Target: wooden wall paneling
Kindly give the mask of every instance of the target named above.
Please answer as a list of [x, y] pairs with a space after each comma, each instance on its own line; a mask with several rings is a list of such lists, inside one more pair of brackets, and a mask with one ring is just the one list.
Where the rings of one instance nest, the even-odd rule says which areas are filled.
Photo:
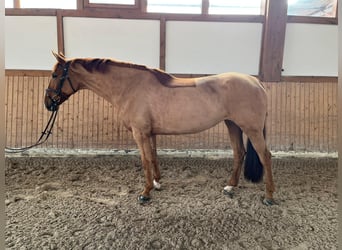
[[70, 112], [71, 112], [70, 115], [71, 124], [72, 128], [69, 134], [70, 140], [70, 144], [71, 148], [75, 148], [75, 139], [77, 139], [78, 135], [78, 128], [79, 128], [78, 124], [78, 120], [79, 114], [78, 110], [79, 106], [77, 101], [76, 103], [77, 96], [78, 97], [77, 93], [71, 97], [72, 99], [68, 101], [72, 101], [72, 104]]
[[267, 112], [266, 125], [266, 139], [268, 147], [270, 148], [270, 145], [273, 144], [274, 138], [273, 134], [274, 134], [273, 130], [274, 124], [274, 115], [272, 111], [273, 110], [274, 102], [274, 94], [271, 92], [273, 88], [271, 88], [271, 83], [265, 82], [263, 83], [265, 87], [267, 92], [268, 104]]
[[73, 107], [76, 105], [72, 103], [68, 99], [67, 104], [68, 102], [67, 109], [65, 114], [65, 118], [63, 124], [63, 132], [67, 147], [70, 148], [71, 148], [72, 142], [72, 130], [73, 128], [72, 123], [74, 111], [73, 113]]
[[75, 99], [77, 98], [77, 103], [78, 119], [78, 125], [77, 130], [78, 130], [75, 136], [76, 136], [75, 141], [79, 146], [80, 148], [84, 148], [85, 146], [82, 140], [84, 133], [85, 135], [84, 126], [84, 109], [85, 111], [84, 104], [84, 100], [85, 90], [82, 90], [75, 95]]
[[300, 145], [300, 138], [296, 135], [299, 135], [300, 132], [299, 129], [300, 111], [299, 107], [300, 99], [300, 87], [298, 84], [292, 83], [291, 82], [293, 94], [294, 95], [292, 103], [291, 108], [292, 109], [294, 114], [294, 118], [292, 122], [293, 123], [292, 132], [292, 137], [294, 142], [292, 146], [292, 150], [297, 150], [298, 145]]
[[300, 84], [293, 84], [294, 94], [294, 101], [292, 107], [292, 109], [294, 113], [294, 119], [292, 122], [294, 123], [293, 128], [292, 137], [295, 142], [292, 147], [294, 151], [299, 149], [301, 144], [300, 131], [301, 110], [300, 107]]
[[318, 123], [317, 130], [317, 146], [319, 151], [321, 151], [324, 146], [323, 142], [323, 138], [322, 133], [324, 129], [324, 97], [323, 99], [324, 86], [319, 86], [319, 84], [317, 84], [317, 97], [319, 101], [317, 112]]
[[32, 136], [30, 145], [36, 142], [40, 135], [41, 130], [40, 132], [38, 129], [38, 114], [39, 100], [43, 98], [39, 95], [39, 90], [38, 92], [40, 82], [42, 77], [37, 76], [36, 79], [33, 79], [32, 87], [31, 91], [32, 105], [31, 111], [32, 109], [31, 121], [32, 127], [31, 132]]
[[[45, 87], [46, 89], [48, 85], [48, 81], [45, 76], [41, 76], [39, 77], [38, 78], [38, 83], [35, 88], [36, 92], [37, 92], [35, 98], [37, 99], [36, 108], [35, 106], [36, 114], [36, 132], [37, 140], [41, 135], [41, 134], [44, 129], [44, 125], [46, 125], [47, 124], [43, 123], [44, 117], [44, 115], [48, 115], [48, 111], [45, 108], [43, 100], [45, 92]], [[48, 139], [45, 145], [38, 146], [41, 147], [48, 147], [50, 143]], [[52, 134], [51, 137], [53, 136]]]
[[274, 147], [279, 149], [279, 142], [281, 133], [280, 129], [281, 121], [280, 102], [281, 104], [279, 97], [279, 92], [281, 89], [281, 85], [278, 83], [273, 83], [272, 86], [272, 88], [274, 92], [274, 108], [273, 112], [274, 116], [274, 128], [273, 126], [274, 134]]
[[291, 110], [292, 94], [291, 89], [291, 85], [290, 83], [286, 83], [284, 84], [285, 90], [283, 98], [285, 103], [283, 104], [286, 105], [282, 108], [285, 110], [283, 125], [284, 127], [284, 131], [285, 139], [283, 144], [285, 145], [284, 150], [290, 150], [292, 142], [291, 131], [291, 127], [293, 115], [293, 110]]
[[300, 82], [302, 83], [298, 83], [299, 87], [299, 106], [298, 110], [299, 116], [298, 114], [299, 131], [297, 136], [299, 137], [299, 142], [298, 149], [300, 150], [304, 150], [305, 140], [305, 134], [304, 136], [305, 130], [305, 119], [304, 121], [305, 115], [305, 100], [304, 87], [305, 89], [304, 83]]
[[319, 150], [320, 151], [321, 151], [323, 146], [324, 146], [323, 142], [323, 138], [322, 133], [324, 130], [324, 99], [323, 97], [324, 85], [316, 84], [317, 97], [319, 101], [319, 103], [317, 107], [317, 116], [318, 122], [317, 131], [316, 136], [317, 134], [317, 146]]
[[95, 100], [96, 100], [95, 102], [97, 115], [96, 126], [97, 130], [96, 141], [97, 147], [102, 146], [101, 141], [103, 141], [103, 136], [104, 138], [103, 131], [103, 122], [104, 124], [103, 115], [103, 108], [102, 110], [103, 104], [103, 99], [98, 96], [96, 96]]
[[[49, 113], [46, 109], [44, 104], [44, 100], [45, 90], [48, 86], [49, 81], [49, 77], [43, 76], [39, 76], [35, 86], [34, 88], [36, 95], [35, 93], [34, 99], [37, 101], [32, 105], [35, 105], [34, 109], [35, 111], [35, 119], [36, 123], [35, 126], [36, 128], [34, 133], [37, 138], [35, 141], [40, 137], [46, 125], [47, 124], [43, 123], [44, 116], [48, 116], [50, 114]], [[43, 145], [39, 147], [42, 147], [47, 145]]]
[[330, 146], [329, 148], [329, 105], [328, 94], [330, 89], [332, 88], [333, 84], [327, 82], [324, 86], [323, 92], [324, 104], [324, 109], [323, 119], [324, 129], [322, 132], [323, 145], [327, 145], [324, 148], [324, 150], [329, 150]]
[[327, 87], [328, 83], [327, 83], [323, 85], [321, 91], [322, 104], [320, 116], [322, 120], [321, 121], [322, 126], [320, 134], [320, 151], [324, 151], [328, 146], [328, 142], [329, 143], [326, 139], [325, 132], [326, 134], [327, 122], [327, 117], [328, 119], [326, 112], [327, 108], [327, 104], [326, 95]]
[[105, 132], [106, 133], [104, 129], [107, 122], [105, 121], [104, 104], [104, 99], [99, 97], [98, 96], [99, 106], [99, 127], [99, 133], [100, 135], [98, 139], [98, 147], [102, 147], [100, 146], [103, 145], [105, 136]]
[[290, 94], [288, 91], [288, 84], [286, 83], [279, 83], [280, 86], [281, 84], [281, 104], [280, 111], [282, 114], [281, 118], [282, 118], [281, 124], [282, 130], [282, 137], [280, 143], [282, 146], [282, 150], [286, 151], [287, 149], [288, 151], [289, 143], [289, 133], [288, 128], [290, 124], [289, 124], [288, 120], [290, 116], [289, 112], [291, 112], [288, 107]]
[[288, 127], [289, 139], [288, 144], [289, 142], [288, 149], [289, 150], [291, 150], [292, 152], [297, 144], [297, 139], [295, 135], [296, 133], [296, 123], [297, 119], [296, 112], [296, 88], [294, 84], [292, 83], [288, 83], [288, 92], [290, 96], [290, 97], [288, 100], [288, 105], [289, 109], [293, 112], [290, 113], [288, 118], [290, 123]]
[[309, 100], [308, 104], [309, 114], [308, 118], [309, 122], [308, 139], [308, 145], [309, 149], [313, 147], [314, 143], [314, 136], [315, 124], [314, 120], [315, 112], [315, 103], [314, 92], [315, 94], [314, 84], [313, 83], [309, 88], [308, 95], [309, 93]]
[[278, 83], [273, 83], [272, 88], [273, 86], [275, 99], [274, 102], [274, 110], [273, 110], [275, 122], [274, 125], [275, 125], [273, 129], [274, 131], [274, 147], [280, 149], [279, 147], [280, 141], [279, 143], [281, 136], [280, 138], [281, 132], [280, 130], [281, 126], [281, 108], [280, 106], [281, 100], [279, 97], [279, 91], [281, 91], [281, 87], [283, 87]]
[[6, 77], [6, 82], [5, 89], [6, 93], [5, 97], [5, 101], [6, 129], [6, 145], [8, 146], [12, 146], [13, 144], [13, 134], [14, 136], [13, 127], [13, 101], [13, 89], [14, 85], [13, 81], [13, 77]]
[[[292, 82], [265, 82], [268, 95], [267, 142], [271, 150], [306, 150], [310, 151], [317, 150], [331, 152], [336, 150], [337, 130], [337, 110], [336, 106], [337, 98], [336, 94], [337, 82], [302, 82], [298, 83]], [[126, 130], [118, 119], [118, 112], [111, 104], [87, 90], [83, 90], [73, 96], [64, 104], [60, 108], [58, 119], [52, 135], [46, 144], [40, 147], [73, 148], [111, 148], [126, 149], [137, 148], [130, 132]], [[18, 147], [34, 143], [44, 128], [51, 113], [44, 108], [44, 93], [49, 81], [49, 76], [10, 75], [6, 77], [6, 130], [7, 134], [6, 141], [7, 146]], [[214, 149], [225, 149], [230, 148], [228, 132], [224, 123], [222, 122], [207, 131], [197, 134], [174, 136], [158, 136], [158, 148], [193, 149], [209, 148]]]
[[304, 133], [305, 137], [305, 150], [309, 150], [310, 144], [309, 146], [310, 140], [310, 133], [311, 125], [310, 127], [311, 122], [310, 115], [310, 89], [306, 89], [308, 85], [308, 83], [305, 83], [305, 90], [307, 91], [304, 91], [305, 95], [305, 109], [304, 114], [305, 114], [303, 122], [305, 123], [305, 129]]
[[314, 132], [313, 140], [313, 144], [317, 146], [318, 148], [319, 144], [319, 139], [320, 141], [319, 134], [321, 117], [319, 117], [320, 110], [321, 100], [319, 97], [320, 90], [319, 87], [320, 87], [319, 84], [315, 83], [313, 87], [314, 87], [314, 100], [316, 100], [314, 104], [314, 129], [313, 134]]
[[338, 124], [337, 119], [338, 121], [337, 109], [337, 105], [338, 99], [337, 94], [338, 90], [337, 88], [337, 84], [335, 84], [332, 89], [333, 89], [333, 95], [332, 99], [333, 103], [332, 118], [332, 136], [331, 134], [332, 141], [332, 145], [331, 149], [335, 148], [335, 151], [337, 148], [337, 138]]
[[5, 77], [5, 130], [6, 128], [5, 135], [5, 145], [10, 145], [9, 136], [8, 136], [11, 132], [11, 126], [10, 128], [11, 120], [11, 112], [8, 110], [10, 106], [9, 101], [11, 95], [10, 86], [11, 85], [9, 82], [10, 78], [9, 77]]
[[22, 119], [24, 114], [23, 113], [23, 105], [19, 105], [22, 104], [23, 104], [23, 96], [24, 98], [23, 91], [23, 77], [19, 77], [15, 80], [17, 80], [16, 85], [17, 85], [16, 92], [17, 100], [15, 100], [16, 106], [16, 115], [15, 120], [16, 120], [15, 124], [16, 126], [15, 135], [16, 133], [15, 144], [17, 146], [24, 146], [22, 145], [23, 131], [22, 127], [23, 129]]
[[320, 112], [321, 106], [320, 89], [321, 91], [319, 84], [315, 83], [317, 84], [314, 84], [314, 99], [316, 100], [315, 105], [315, 113], [314, 117], [315, 121], [314, 132], [314, 145], [315, 145], [319, 148], [320, 141], [319, 132], [321, 128], [321, 123], [322, 117], [319, 116]]
[[324, 94], [325, 100], [325, 119], [324, 117], [325, 123], [325, 127], [323, 133], [324, 141], [327, 145], [326, 149], [329, 151], [330, 151], [332, 146], [334, 143], [330, 143], [330, 139], [328, 139], [334, 137], [330, 134], [332, 121], [331, 118], [332, 118], [331, 113], [331, 106], [333, 105], [332, 94], [334, 90], [334, 84], [332, 83], [327, 83], [325, 86], [325, 90]]
[[290, 110], [292, 110], [291, 116], [290, 130], [290, 134], [291, 138], [289, 148], [289, 150], [295, 150], [296, 145], [298, 145], [298, 137], [296, 136], [297, 132], [297, 119], [298, 121], [297, 114], [297, 91], [296, 84], [291, 83], [287, 83], [290, 85], [290, 92], [291, 96], [290, 105]]
[[88, 95], [87, 101], [85, 104], [87, 108], [87, 114], [86, 118], [89, 120], [89, 124], [87, 127], [87, 146], [88, 148], [91, 144], [93, 139], [94, 133], [94, 117], [93, 113], [94, 109], [94, 93], [90, 91], [87, 91], [87, 95]]
[[26, 105], [26, 112], [27, 116], [25, 120], [24, 118], [24, 123], [26, 128], [25, 145], [32, 145], [33, 143], [34, 138], [33, 137], [33, 119], [34, 121], [33, 115], [33, 111], [32, 107], [34, 107], [33, 105], [33, 101], [34, 93], [33, 95], [34, 90], [33, 89], [34, 85], [34, 81], [33, 77], [28, 77], [27, 82], [24, 87], [25, 87], [26, 98], [25, 98], [27, 102]]
[[334, 91], [333, 87], [329, 86], [329, 88], [327, 90], [327, 125], [326, 134], [327, 138], [331, 138], [333, 136], [332, 129], [332, 125], [333, 107], [333, 91]]

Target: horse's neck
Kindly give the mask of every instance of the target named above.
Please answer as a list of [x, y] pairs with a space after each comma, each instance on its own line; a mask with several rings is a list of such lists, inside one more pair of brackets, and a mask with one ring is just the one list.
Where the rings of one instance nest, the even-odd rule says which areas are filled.
[[116, 106], [122, 105], [122, 101], [125, 95], [132, 86], [137, 84], [137, 82], [140, 77], [134, 77], [138, 74], [145, 74], [141, 70], [139, 73], [137, 69], [128, 68], [113, 66], [111, 66], [108, 71], [104, 72], [97, 72], [89, 73], [84, 79], [82, 88], [90, 90], [102, 97]]

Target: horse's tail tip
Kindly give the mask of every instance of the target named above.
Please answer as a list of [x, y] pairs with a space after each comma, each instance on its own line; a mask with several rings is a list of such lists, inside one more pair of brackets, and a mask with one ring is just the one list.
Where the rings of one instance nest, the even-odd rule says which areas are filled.
[[260, 161], [259, 157], [256, 152], [249, 139], [248, 138], [247, 147], [247, 151], [246, 155], [245, 162], [244, 174], [245, 178], [253, 183], [257, 183], [261, 182], [263, 175], [263, 167]]

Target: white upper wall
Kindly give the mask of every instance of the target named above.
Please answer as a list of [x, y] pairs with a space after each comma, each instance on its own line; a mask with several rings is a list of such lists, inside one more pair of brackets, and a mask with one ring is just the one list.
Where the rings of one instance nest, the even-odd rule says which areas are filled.
[[239, 23], [217, 22], [196, 22], [174, 21], [168, 21], [166, 27], [166, 71], [173, 73], [184, 73], [213, 74], [234, 71], [256, 75], [258, 74], [262, 32], [262, 23]]
[[[257, 75], [259, 70], [259, 63], [262, 34], [262, 23], [208, 22], [181, 21], [166, 21], [166, 71], [171, 73], [212, 74], [231, 71], [235, 71]], [[109, 57], [119, 60], [142, 64], [155, 68], [159, 68], [160, 40], [160, 20], [113, 19], [107, 18], [63, 17], [65, 51], [67, 57]], [[283, 76], [337, 76], [338, 61], [337, 54], [338, 49], [337, 30], [337, 25], [287, 23], [284, 52], [283, 69]], [[55, 58], [51, 55], [52, 50], [57, 51], [57, 18], [53, 16], [5, 16], [5, 69], [50, 70], [55, 63]]]
[[338, 76], [338, 25], [309, 24], [289, 23], [286, 28], [286, 34], [284, 51], [283, 68], [284, 70], [282, 75], [287, 76]]
[[66, 17], [63, 19], [64, 31], [65, 51], [66, 57], [89, 57], [112, 58], [119, 60], [142, 64], [155, 68], [159, 68], [159, 58], [160, 22], [155, 20], [139, 20], [117, 19], [95, 18]]
[[5, 16], [5, 69], [29, 69], [38, 70], [36, 69], [50, 70], [55, 63], [55, 59], [52, 55], [51, 50], [57, 51], [57, 26], [56, 17], [46, 16]]

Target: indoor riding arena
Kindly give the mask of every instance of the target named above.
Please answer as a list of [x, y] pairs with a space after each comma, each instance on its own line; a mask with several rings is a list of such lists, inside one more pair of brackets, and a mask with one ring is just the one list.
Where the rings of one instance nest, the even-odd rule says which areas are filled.
[[314, 249], [337, 249], [337, 206], [338, 160], [337, 147], [338, 33], [337, 0], [252, 0], [248, 1], [218, 0], [79, 0], [53, 1], [5, 0], [5, 102], [6, 132], [5, 175], [5, 249], [220, 249], [224, 250], [255, 249], [299, 250]]

